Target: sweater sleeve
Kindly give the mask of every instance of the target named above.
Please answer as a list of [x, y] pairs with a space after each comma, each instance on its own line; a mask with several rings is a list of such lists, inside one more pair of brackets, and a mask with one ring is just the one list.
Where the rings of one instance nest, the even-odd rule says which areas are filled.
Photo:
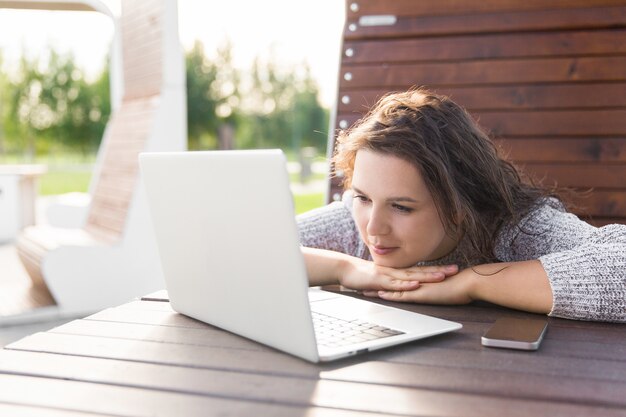
[[610, 225], [598, 228], [592, 226], [564, 210], [552, 201], [533, 212], [517, 226], [504, 231], [496, 245], [496, 256], [503, 261], [519, 261], [533, 259], [538, 259], [547, 273], [553, 293], [553, 308], [549, 315], [571, 319], [626, 322], [626, 225]]
[[302, 214], [296, 217], [300, 238], [300, 243], [304, 246], [335, 251], [362, 258], [366, 258], [365, 246], [360, 237], [351, 213], [349, 206], [346, 202], [334, 202], [328, 205]]

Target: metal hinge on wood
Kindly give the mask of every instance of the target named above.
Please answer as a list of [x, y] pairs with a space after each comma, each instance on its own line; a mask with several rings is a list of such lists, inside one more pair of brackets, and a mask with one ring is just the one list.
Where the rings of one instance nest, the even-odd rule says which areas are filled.
[[395, 25], [397, 21], [397, 17], [394, 15], [366, 15], [359, 18], [358, 24], [361, 26], [390, 26]]

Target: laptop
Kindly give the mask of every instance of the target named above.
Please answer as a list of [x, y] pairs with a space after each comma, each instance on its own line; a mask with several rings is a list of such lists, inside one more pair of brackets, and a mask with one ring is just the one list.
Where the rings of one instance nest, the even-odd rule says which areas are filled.
[[301, 252], [285, 156], [281, 150], [242, 150], [151, 153], [140, 153], [139, 162], [155, 233], [165, 281], [172, 308], [177, 312], [312, 362], [328, 361], [461, 329], [461, 324], [386, 306], [318, 288], [309, 288], [303, 256]]

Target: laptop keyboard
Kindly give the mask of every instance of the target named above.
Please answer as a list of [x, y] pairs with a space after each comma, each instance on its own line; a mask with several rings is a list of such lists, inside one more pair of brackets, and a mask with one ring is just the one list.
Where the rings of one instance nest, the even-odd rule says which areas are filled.
[[329, 347], [337, 347], [403, 334], [404, 332], [357, 319], [353, 320], [345, 320], [313, 311], [312, 313], [315, 332], [318, 345]]

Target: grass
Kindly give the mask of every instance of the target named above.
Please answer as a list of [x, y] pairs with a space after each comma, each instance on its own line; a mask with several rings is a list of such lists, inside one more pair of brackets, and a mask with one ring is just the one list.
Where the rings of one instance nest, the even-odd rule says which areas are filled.
[[43, 165], [47, 168], [47, 172], [38, 178], [39, 187], [38, 191], [40, 195], [52, 195], [61, 194], [69, 192], [87, 192], [92, 174], [93, 168], [96, 158], [96, 154], [87, 154], [64, 152], [59, 152], [42, 155], [38, 155], [33, 158], [28, 158], [21, 154], [8, 154], [0, 153], [0, 164], [37, 164]]
[[296, 215], [324, 205], [324, 193], [315, 193], [311, 194], [298, 194], [294, 195], [294, 200]]
[[87, 192], [92, 173], [91, 171], [60, 171], [52, 171], [52, 170], [41, 176], [39, 180], [39, 195], [54, 195], [77, 191], [80, 192]]

